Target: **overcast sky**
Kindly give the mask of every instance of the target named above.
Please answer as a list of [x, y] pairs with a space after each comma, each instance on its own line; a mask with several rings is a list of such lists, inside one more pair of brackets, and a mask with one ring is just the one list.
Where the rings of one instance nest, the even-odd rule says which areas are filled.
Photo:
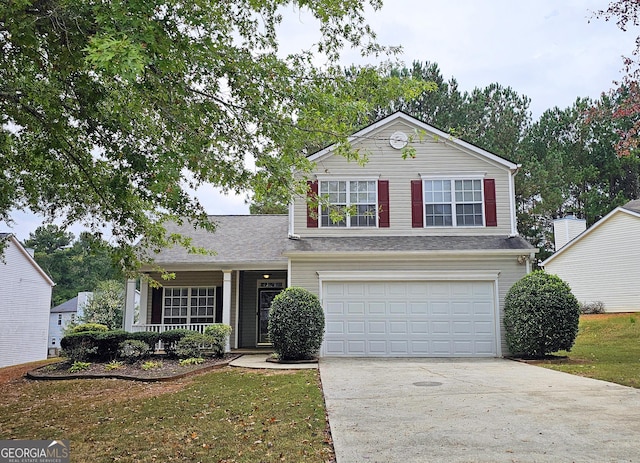
[[[386, 0], [382, 11], [368, 13], [368, 22], [378, 34], [379, 42], [386, 45], [399, 45], [403, 47], [402, 61], [409, 64], [415, 60], [437, 62], [446, 81], [454, 76], [464, 92], [496, 82], [532, 99], [530, 108], [535, 121], [545, 110], [555, 107], [567, 108], [579, 97], [597, 98], [622, 76], [622, 55], [631, 55], [638, 28], [623, 32], [613, 23], [591, 18], [593, 11], [606, 8], [608, 0]], [[288, 7], [280, 34], [282, 52], [295, 52], [313, 42], [317, 28], [311, 16]], [[198, 194], [209, 214], [247, 214], [248, 210], [243, 197], [222, 196], [210, 188], [204, 188]], [[36, 216], [20, 213], [15, 216], [17, 223], [12, 230], [0, 221], [0, 232], [11, 231], [23, 241], [41, 222]], [[344, 51], [343, 64], [364, 63], [357, 53]], [[77, 234], [81, 229], [75, 226], [72, 231]]]

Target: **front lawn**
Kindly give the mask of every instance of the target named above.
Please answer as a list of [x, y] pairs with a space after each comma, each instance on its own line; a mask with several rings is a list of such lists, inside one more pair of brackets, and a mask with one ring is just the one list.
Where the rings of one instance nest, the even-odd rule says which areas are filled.
[[213, 372], [169, 382], [157, 383], [143, 383], [112, 379], [49, 381], [30, 381], [18, 378], [0, 384], [0, 436], [4, 439], [63, 439], [71, 441], [71, 461], [112, 462], [269, 462], [333, 462], [333, 450], [326, 432], [325, 410], [317, 370], [277, 371], [251, 371], [227, 367]]
[[544, 361], [539, 364], [544, 367], [577, 375], [613, 382], [640, 389], [640, 314], [615, 314], [581, 315], [579, 325], [579, 332], [574, 346], [570, 352], [559, 351], [555, 355], [567, 355], [568, 359], [560, 361]]

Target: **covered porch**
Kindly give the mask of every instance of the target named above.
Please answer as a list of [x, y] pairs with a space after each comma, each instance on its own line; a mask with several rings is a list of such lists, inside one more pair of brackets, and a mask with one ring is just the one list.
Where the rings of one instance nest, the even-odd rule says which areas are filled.
[[[268, 321], [268, 312], [272, 299], [288, 285], [288, 273], [286, 269], [274, 266], [268, 269], [257, 269], [177, 270], [173, 280], [162, 280], [157, 273], [149, 272], [148, 276], [161, 283], [161, 287], [155, 288], [150, 285], [148, 278], [127, 281], [124, 321], [124, 330], [133, 332], [140, 331], [162, 332], [175, 329], [184, 329], [203, 333], [206, 327], [218, 323], [228, 324], [233, 328], [226, 350], [268, 348], [270, 344], [267, 331]], [[140, 304], [137, 308], [133, 297], [138, 284], [140, 288]]]

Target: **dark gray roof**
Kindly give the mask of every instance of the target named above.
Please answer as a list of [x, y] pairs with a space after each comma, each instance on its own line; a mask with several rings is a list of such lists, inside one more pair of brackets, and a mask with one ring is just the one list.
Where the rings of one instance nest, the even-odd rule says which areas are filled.
[[166, 225], [167, 231], [171, 233], [179, 233], [192, 238], [192, 245], [214, 251], [216, 255], [189, 254], [181, 245], [161, 250], [158, 254], [150, 254], [156, 264], [217, 264], [221, 266], [233, 264], [244, 264], [273, 263], [286, 264], [287, 260], [282, 254], [288, 245], [288, 215], [227, 215], [225, 216], [210, 216], [211, 221], [217, 226], [214, 233], [186, 224], [180, 226], [173, 223]]
[[638, 213], [640, 213], [640, 199], [636, 200], [634, 200], [630, 201], [622, 206], [625, 209]]
[[422, 251], [472, 251], [495, 250], [521, 250], [529, 252], [536, 249], [522, 237], [480, 236], [377, 236], [375, 237], [328, 237], [308, 238], [292, 241], [292, 250], [305, 252], [399, 252]]
[[77, 312], [78, 296], [66, 301], [59, 305], [52, 308], [51, 311], [53, 313], [63, 313]]

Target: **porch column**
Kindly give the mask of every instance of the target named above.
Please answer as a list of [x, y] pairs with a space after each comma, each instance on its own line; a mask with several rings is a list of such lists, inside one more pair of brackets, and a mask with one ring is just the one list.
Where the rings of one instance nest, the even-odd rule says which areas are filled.
[[[231, 310], [232, 272], [231, 270], [223, 270], [223, 291], [222, 314], [222, 323], [231, 326]], [[226, 344], [225, 348], [225, 352], [230, 352], [230, 338], [228, 338]]]
[[135, 310], [135, 303], [136, 279], [128, 279], [126, 283], [125, 292], [125, 305], [123, 317], [123, 327], [126, 332], [131, 332], [134, 320]]

